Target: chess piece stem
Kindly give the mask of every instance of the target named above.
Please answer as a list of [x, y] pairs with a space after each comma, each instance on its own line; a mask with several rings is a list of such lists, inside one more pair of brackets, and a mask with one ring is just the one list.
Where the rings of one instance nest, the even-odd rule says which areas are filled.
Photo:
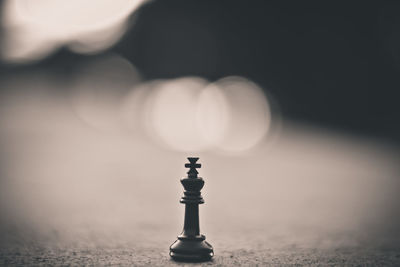
[[200, 235], [199, 224], [199, 213], [198, 204], [186, 204], [185, 207], [185, 213], [184, 228], [182, 234], [182, 235], [187, 236], [198, 236]]

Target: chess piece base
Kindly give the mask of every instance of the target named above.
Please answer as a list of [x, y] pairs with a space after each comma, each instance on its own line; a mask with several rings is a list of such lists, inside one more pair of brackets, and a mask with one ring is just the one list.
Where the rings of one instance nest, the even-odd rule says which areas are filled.
[[177, 240], [171, 245], [170, 250], [170, 255], [174, 260], [178, 261], [195, 262], [206, 261], [211, 260], [214, 254], [212, 246], [206, 241], [204, 235], [193, 237], [179, 236]]

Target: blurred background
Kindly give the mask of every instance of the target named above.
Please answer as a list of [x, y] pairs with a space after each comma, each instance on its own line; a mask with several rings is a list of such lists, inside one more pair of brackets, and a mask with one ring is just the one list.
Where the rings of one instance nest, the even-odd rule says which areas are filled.
[[251, 246], [265, 247], [291, 245], [313, 247], [376, 246], [397, 247], [400, 235], [399, 219], [400, 121], [399, 89], [400, 83], [400, 3], [393, 1], [368, 1], [363, 3], [343, 1], [218, 1], [166, 0], [162, 1], [128, 0], [67, 1], [43, 0], [4, 0], [0, 7], [0, 242], [3, 247], [29, 248], [35, 244], [94, 246], [122, 244], [154, 248], [163, 256], [183, 226], [183, 208], [178, 202], [183, 190], [178, 180], [186, 175], [184, 165], [188, 156], [199, 156], [203, 167], [200, 172], [206, 183], [203, 190], [206, 203], [200, 210], [202, 231], [218, 251]]

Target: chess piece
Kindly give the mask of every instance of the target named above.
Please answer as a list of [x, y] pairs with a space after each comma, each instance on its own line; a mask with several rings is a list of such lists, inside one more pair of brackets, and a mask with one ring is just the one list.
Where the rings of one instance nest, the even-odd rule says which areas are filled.
[[185, 190], [183, 196], [180, 201], [181, 203], [185, 204], [185, 215], [183, 231], [178, 237], [178, 239], [170, 246], [170, 255], [174, 260], [183, 261], [206, 261], [211, 259], [214, 255], [212, 246], [207, 242], [205, 240], [205, 236], [200, 234], [199, 223], [199, 212], [198, 205], [204, 203], [203, 199], [200, 192], [204, 185], [204, 181], [201, 177], [197, 177], [198, 173], [196, 169], [201, 167], [201, 164], [196, 163], [199, 158], [193, 158], [189, 157], [188, 159], [190, 163], [185, 164], [185, 168], [189, 168], [188, 177], [181, 179], [181, 182]]

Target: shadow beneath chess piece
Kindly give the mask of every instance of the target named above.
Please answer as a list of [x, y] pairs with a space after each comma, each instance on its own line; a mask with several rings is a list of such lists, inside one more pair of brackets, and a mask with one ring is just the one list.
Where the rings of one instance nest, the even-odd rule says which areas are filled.
[[170, 256], [175, 260], [189, 262], [198, 262], [210, 260], [214, 254], [212, 246], [205, 240], [205, 236], [200, 234], [199, 223], [199, 204], [205, 203], [200, 192], [204, 185], [204, 181], [201, 177], [197, 177], [198, 173], [196, 169], [201, 167], [201, 164], [197, 164], [196, 162], [199, 158], [188, 158], [190, 163], [185, 165], [185, 167], [190, 168], [188, 172], [188, 177], [180, 180], [185, 190], [183, 196], [180, 201], [181, 203], [185, 204], [185, 215], [183, 231], [176, 241], [170, 246]]

